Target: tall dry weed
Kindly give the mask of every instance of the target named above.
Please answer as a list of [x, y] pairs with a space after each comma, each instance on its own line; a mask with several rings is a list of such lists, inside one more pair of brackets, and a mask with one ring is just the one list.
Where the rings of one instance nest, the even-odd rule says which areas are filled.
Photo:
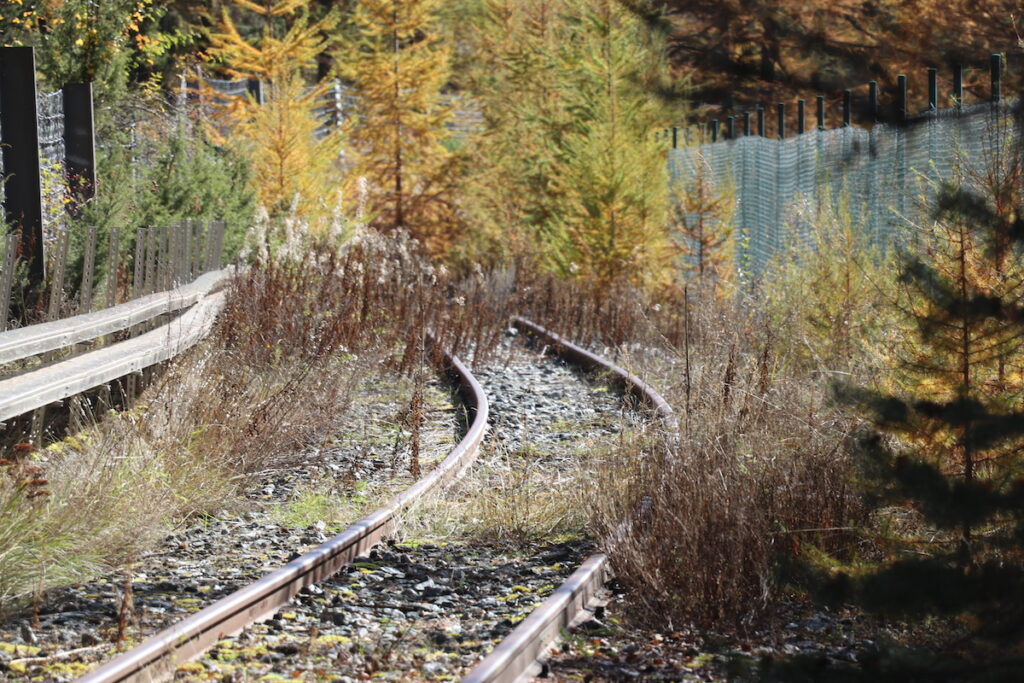
[[[343, 424], [357, 384], [379, 372], [418, 372], [424, 362], [440, 359], [439, 346], [457, 349], [472, 345], [481, 361], [503, 328], [491, 285], [480, 274], [460, 284], [420, 254], [415, 242], [401, 235], [388, 239], [367, 231], [343, 247], [322, 244], [306, 253], [270, 254], [245, 269], [229, 286], [224, 310], [211, 338], [186, 356], [171, 363], [130, 409], [84, 420], [90, 427], [37, 454], [21, 453], [0, 471], [0, 608], [12, 608], [50, 588], [81, 581], [92, 574], [122, 572], [178, 524], [231, 505], [257, 476], [315, 458], [318, 447]], [[440, 343], [427, 344], [428, 333]]]
[[[677, 413], [681, 433], [653, 432], [649, 440], [628, 443], [595, 473], [596, 526], [609, 544], [612, 564], [645, 615], [662, 623], [695, 623], [705, 627], [742, 630], [753, 626], [780, 594], [785, 578], [778, 573], [786, 558], [811, 553], [845, 553], [856, 542], [851, 528], [861, 520], [860, 500], [850, 484], [851, 466], [844, 447], [852, 422], [831, 406], [828, 389], [813, 372], [794, 373], [775, 332], [765, 325], [761, 317], [734, 304], [719, 302], [691, 302], [681, 346], [674, 345], [654, 327], [646, 353], [632, 358], [629, 367], [663, 392]], [[623, 521], [634, 520], [627, 535], [618, 536]]]

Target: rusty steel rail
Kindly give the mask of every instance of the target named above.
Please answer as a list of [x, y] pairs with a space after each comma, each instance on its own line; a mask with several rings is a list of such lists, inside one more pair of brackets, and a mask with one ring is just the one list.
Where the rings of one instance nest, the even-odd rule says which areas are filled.
[[607, 373], [609, 382], [618, 389], [654, 411], [673, 433], [678, 433], [678, 423], [673, 409], [658, 392], [638, 377], [604, 358], [588, 351], [557, 334], [525, 318], [513, 316], [512, 325], [523, 332], [534, 336], [548, 345], [555, 354], [570, 361], [588, 371]]
[[[538, 607], [482, 661], [461, 679], [461, 683], [510, 683], [525, 679], [563, 628], [570, 626], [609, 578], [610, 568], [605, 554], [598, 553], [591, 556], [546, 600]], [[542, 326], [517, 316], [511, 320], [516, 328], [541, 340], [556, 354], [590, 371], [608, 373], [611, 383], [649, 408], [664, 421], [671, 434], [678, 435], [678, 423], [673, 409], [659, 393], [640, 379], [617, 365], [576, 345]], [[619, 538], [631, 528], [633, 520], [626, 520], [614, 536]]]
[[396, 514], [413, 503], [419, 496], [456, 478], [476, 457], [486, 429], [489, 402], [476, 379], [457, 357], [445, 352], [449, 373], [458, 383], [460, 397], [474, 412], [473, 420], [464, 438], [437, 467], [384, 507], [361, 519], [333, 538], [253, 583], [218, 601], [158, 634], [79, 679], [83, 683], [104, 683], [163, 680], [172, 676], [177, 666], [200, 655], [221, 638], [238, 633], [246, 627], [270, 616], [306, 586], [325, 579], [382, 540], [394, 527]]

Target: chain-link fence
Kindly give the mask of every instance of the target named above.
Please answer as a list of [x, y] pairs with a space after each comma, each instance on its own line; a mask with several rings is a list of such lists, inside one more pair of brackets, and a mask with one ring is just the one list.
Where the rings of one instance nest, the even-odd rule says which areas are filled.
[[[357, 97], [353, 89], [336, 79], [331, 82], [330, 87], [320, 98], [314, 112], [321, 123], [317, 136], [324, 136], [333, 128], [341, 126], [356, 111]], [[468, 106], [458, 95], [442, 95], [441, 100], [442, 104], [453, 107], [452, 117], [448, 124], [449, 130], [455, 134], [465, 134], [481, 129], [483, 121], [482, 114], [477, 110]], [[241, 96], [253, 91], [251, 83], [245, 80], [228, 80], [204, 78], [205, 84], [212, 89], [227, 96]]]
[[[65, 208], [68, 198], [68, 184], [66, 174], [66, 156], [64, 136], [64, 118], [63, 95], [61, 89], [53, 92], [41, 92], [37, 94], [36, 103], [40, 175], [41, 175], [43, 231], [45, 243], [52, 244], [60, 230], [66, 225], [66, 213]], [[2, 155], [0, 155], [0, 178], [5, 176]], [[0, 202], [3, 197], [3, 183], [0, 183]], [[6, 141], [0, 129], [0, 145]]]
[[877, 124], [870, 130], [854, 126], [828, 130], [815, 130], [783, 140], [752, 136], [670, 151], [669, 162], [672, 181], [682, 191], [704, 181], [723, 196], [733, 197], [737, 244], [737, 266], [749, 277], [757, 277], [777, 253], [796, 241], [809, 242], [815, 211], [849, 211], [852, 224], [883, 249], [911, 237], [913, 225], [928, 220], [930, 203], [940, 181], [957, 181], [981, 187], [1021, 146], [1021, 101], [992, 103], [922, 113], [901, 125]]
[[51, 245], [61, 230], [66, 226], [67, 217], [66, 204], [69, 200], [69, 190], [66, 161], [63, 92], [57, 90], [49, 93], [42, 92], [37, 95], [37, 111], [42, 199], [42, 211], [44, 244]]

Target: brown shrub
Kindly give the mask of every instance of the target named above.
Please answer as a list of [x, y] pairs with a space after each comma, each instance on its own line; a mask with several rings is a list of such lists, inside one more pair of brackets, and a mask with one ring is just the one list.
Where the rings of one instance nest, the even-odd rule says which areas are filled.
[[[597, 471], [596, 524], [609, 546], [612, 565], [646, 615], [660, 623], [696, 623], [705, 627], [742, 630], [754, 624], [780, 594], [779, 560], [793, 555], [846, 552], [856, 540], [850, 530], [863, 517], [857, 494], [850, 488], [851, 465], [844, 448], [852, 423], [831, 406], [827, 387], [812, 373], [794, 371], [772, 333], [756, 316], [736, 305], [708, 302], [685, 313], [689, 323], [679, 347], [669, 343], [666, 335], [653, 335], [643, 355], [631, 359], [629, 368], [663, 392], [676, 411], [681, 429], [679, 436], [654, 427], [648, 439], [627, 444]], [[630, 533], [614, 542], [622, 521], [636, 518]]]
[[25, 489], [15, 477], [0, 473], [0, 610], [20, 603], [41, 590], [80, 581], [90, 574], [128, 567], [167, 532], [195, 515], [227, 508], [253, 477], [315, 457], [317, 446], [343, 423], [358, 383], [380, 371], [420, 371], [426, 362], [439, 359], [438, 346], [425, 346], [426, 332], [433, 331], [440, 344], [457, 349], [473, 344], [478, 359], [484, 358], [503, 328], [490, 285], [480, 276], [458, 285], [418, 254], [414, 243], [400, 236], [386, 239], [370, 233], [341, 248], [323, 246], [300, 259], [286, 256], [267, 258], [242, 271], [229, 286], [225, 308], [212, 336], [192, 352], [169, 364], [131, 409], [102, 416], [83, 416], [87, 429], [32, 457], [33, 479], [47, 479], [45, 495], [34, 495], [41, 485]]

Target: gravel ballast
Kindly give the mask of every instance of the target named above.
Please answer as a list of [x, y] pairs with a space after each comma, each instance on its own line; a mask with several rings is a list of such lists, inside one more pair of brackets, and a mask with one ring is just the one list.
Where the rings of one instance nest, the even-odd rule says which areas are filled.
[[[407, 416], [413, 386], [409, 378], [373, 377], [364, 383], [348, 411], [347, 432], [334, 434], [325, 446], [305, 453], [300, 465], [261, 474], [239, 504], [166, 537], [159, 547], [144, 555], [133, 568], [133, 596], [135, 623], [129, 630], [129, 646], [246, 585], [323, 542], [387, 498], [415, 481], [409, 474], [411, 434]], [[48, 592], [39, 612], [38, 628], [26, 614], [0, 624], [0, 674], [10, 679], [71, 680], [118, 653], [112, 641], [116, 633], [123, 576], [104, 576], [83, 584]], [[422, 467], [424, 471], [444, 457], [458, 440], [461, 416], [447, 387], [432, 378], [426, 382], [424, 419], [420, 432]]]
[[[491, 528], [506, 521], [474, 519], [487, 511], [476, 499], [483, 495], [504, 495], [493, 490], [508, 485], [508, 468], [529, 468], [549, 481], [573, 475], [589, 448], [616, 438], [622, 429], [620, 400], [602, 386], [590, 382], [559, 362], [526, 350], [515, 340], [507, 340], [497, 363], [474, 372], [489, 398], [492, 422], [485, 449], [473, 471], [449, 491], [423, 503], [400, 528], [399, 538], [327, 581], [309, 590], [269, 620], [223, 641], [206, 656], [178, 670], [188, 680], [249, 680], [281, 678], [351, 681], [372, 677], [381, 680], [452, 680], [466, 673], [562, 582], [594, 548], [580, 533], [537, 533], [512, 540]], [[534, 484], [517, 478], [515, 486], [528, 487]]]

